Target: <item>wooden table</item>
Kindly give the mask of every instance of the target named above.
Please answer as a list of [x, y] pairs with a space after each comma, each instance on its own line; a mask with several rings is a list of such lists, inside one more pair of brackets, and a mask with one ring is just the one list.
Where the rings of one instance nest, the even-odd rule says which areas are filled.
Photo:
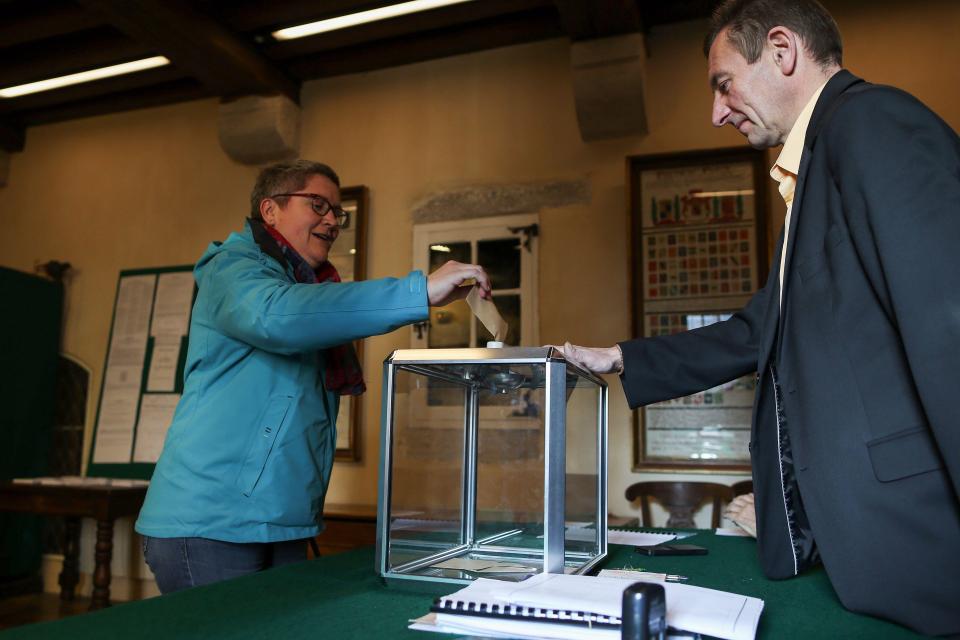
[[75, 486], [6, 483], [0, 483], [0, 511], [24, 512], [43, 515], [64, 516], [66, 524], [63, 567], [59, 579], [62, 600], [73, 600], [79, 577], [78, 564], [80, 521], [81, 517], [90, 517], [96, 520], [95, 568], [93, 576], [93, 587], [90, 611], [109, 606], [114, 521], [120, 517], [137, 516], [145, 498], [147, 487]]

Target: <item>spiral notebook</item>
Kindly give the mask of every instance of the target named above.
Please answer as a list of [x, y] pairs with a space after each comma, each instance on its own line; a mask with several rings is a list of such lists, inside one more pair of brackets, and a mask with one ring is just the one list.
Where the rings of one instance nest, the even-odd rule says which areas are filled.
[[459, 599], [455, 595], [436, 599], [430, 610], [435, 613], [452, 614], [480, 617], [532, 621], [559, 624], [574, 624], [589, 627], [609, 628], [619, 630], [621, 623], [620, 616], [610, 616], [583, 611], [488, 602], [482, 602]]
[[[635, 579], [554, 574], [540, 574], [518, 583], [507, 583], [499, 580], [479, 579], [456, 593], [436, 600], [431, 608], [433, 615], [417, 620], [411, 628], [500, 637], [537, 637], [569, 640], [619, 638], [622, 591]], [[663, 583], [666, 591], [668, 634], [678, 637], [698, 633], [731, 640], [753, 640], [763, 607], [763, 600], [737, 594], [676, 583]]]

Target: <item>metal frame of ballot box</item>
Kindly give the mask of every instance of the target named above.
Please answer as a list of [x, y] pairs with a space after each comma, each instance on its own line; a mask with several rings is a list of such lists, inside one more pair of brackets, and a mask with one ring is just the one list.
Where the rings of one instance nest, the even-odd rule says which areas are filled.
[[[503, 348], [419, 349], [396, 350], [384, 361], [376, 561], [377, 573], [390, 584], [413, 580], [467, 584], [478, 576], [517, 580], [522, 577], [431, 570], [436, 563], [458, 558], [476, 557], [533, 565], [532, 573], [586, 573], [607, 555], [607, 422], [608, 388], [602, 379], [564, 359], [554, 348], [507, 347]], [[392, 516], [393, 478], [397, 432], [397, 374], [401, 372], [432, 378], [450, 386], [463, 388], [463, 452], [459, 514], [451, 514], [451, 539], [434, 550], [420, 549], [420, 556], [391, 566], [391, 550], [404, 541], [392, 538]], [[481, 392], [506, 379], [513, 389], [543, 389], [543, 540], [525, 548], [511, 546], [511, 538], [521, 530], [507, 528], [491, 535], [478, 533], [478, 480]], [[596, 432], [596, 474], [596, 510], [590, 551], [566, 550], [566, 502], [568, 381], [570, 377], [582, 378], [597, 387]], [[518, 372], [528, 365], [531, 372], [543, 370], [543, 380], [536, 375], [517, 383]]]

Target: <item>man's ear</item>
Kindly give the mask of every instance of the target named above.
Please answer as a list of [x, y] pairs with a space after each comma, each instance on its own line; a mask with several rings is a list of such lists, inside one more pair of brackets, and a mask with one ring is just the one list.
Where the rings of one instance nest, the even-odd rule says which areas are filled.
[[277, 206], [275, 201], [269, 198], [265, 198], [260, 201], [259, 210], [261, 217], [265, 223], [271, 226], [275, 226], [276, 222]]
[[795, 32], [783, 26], [775, 26], [767, 34], [767, 45], [768, 53], [773, 56], [774, 63], [779, 67], [783, 75], [791, 75], [796, 71], [801, 44]]

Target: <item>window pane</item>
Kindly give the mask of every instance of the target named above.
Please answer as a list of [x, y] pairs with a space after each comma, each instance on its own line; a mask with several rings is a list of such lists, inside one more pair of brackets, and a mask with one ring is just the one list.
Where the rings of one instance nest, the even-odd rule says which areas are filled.
[[507, 239], [478, 241], [478, 263], [483, 266], [489, 275], [494, 289], [514, 289], [520, 287], [520, 267], [521, 259], [519, 238], [509, 238]]
[[457, 243], [437, 243], [430, 246], [429, 272], [433, 271], [441, 266], [449, 260], [453, 260], [465, 263], [472, 263], [471, 256], [471, 247], [469, 242], [459, 242]]
[[[517, 346], [521, 344], [520, 296], [515, 294], [495, 295], [494, 301], [500, 314], [507, 323], [509, 328], [505, 343], [507, 345]], [[477, 342], [475, 346], [482, 347], [494, 338], [478, 320], [477, 325]]]

